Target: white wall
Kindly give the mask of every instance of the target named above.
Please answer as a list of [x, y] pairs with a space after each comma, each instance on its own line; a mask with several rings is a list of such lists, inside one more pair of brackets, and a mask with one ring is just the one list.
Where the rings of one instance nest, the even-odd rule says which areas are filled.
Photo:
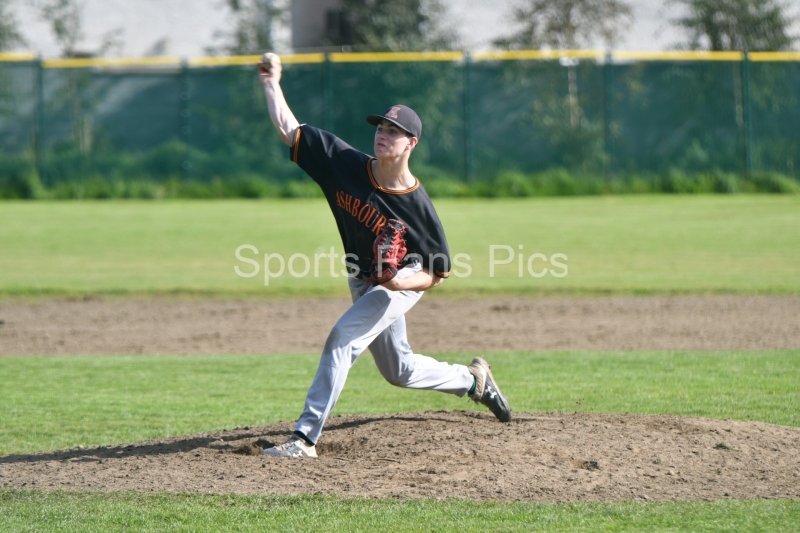
[[[151, 54], [158, 48], [162, 49], [160, 55], [172, 55], [186, 57], [204, 56], [206, 47], [220, 44], [221, 40], [215, 34], [229, 31], [234, 27], [235, 21], [224, 0], [81, 0], [83, 7], [83, 24], [85, 40], [76, 48], [89, 51], [96, 50], [107, 32], [122, 28], [122, 49], [107, 55], [135, 57]], [[58, 57], [59, 51], [48, 25], [40, 19], [40, 10], [29, 0], [11, 0], [11, 10], [19, 23], [21, 32], [29, 44], [20, 50], [37, 52], [46, 57]], [[276, 28], [278, 40], [283, 52], [288, 51], [289, 28]]]
[[[224, 0], [83, 0], [86, 41], [80, 48], [90, 50], [98, 48], [103, 34], [116, 28], [123, 28], [123, 48], [113, 55], [130, 56], [141, 56], [153, 51], [154, 45], [164, 38], [163, 54], [191, 57], [204, 55], [204, 48], [219, 42], [214, 39], [215, 32], [230, 30], [234, 22]], [[511, 22], [511, 9], [519, 0], [442, 0], [448, 10], [450, 23], [460, 34], [463, 48], [469, 50], [490, 50], [492, 40], [500, 36]], [[635, 22], [617, 49], [642, 50], [666, 50], [681, 40], [681, 33], [668, 22], [677, 15], [675, 8], [663, 0], [630, 0], [634, 11]], [[21, 24], [21, 31], [29, 43], [25, 50], [41, 53], [45, 57], [57, 57], [58, 50], [47, 25], [39, 19], [39, 13], [31, 0], [11, 0], [11, 10]], [[278, 52], [290, 51], [290, 20], [283, 29], [278, 28]], [[331, 0], [316, 0], [321, 4], [328, 4]], [[315, 0], [304, 0], [306, 4], [314, 5]], [[794, 33], [800, 33], [797, 23]], [[597, 43], [597, 47], [602, 48], [602, 43]]]
[[[77, 48], [81, 50], [93, 50], [98, 48], [105, 33], [118, 28], [123, 28], [122, 38], [123, 48], [113, 55], [130, 56], [141, 56], [147, 54], [161, 39], [165, 39], [164, 55], [194, 56], [203, 54], [203, 48], [213, 43], [213, 36], [216, 31], [225, 29], [230, 22], [228, 11], [223, 2], [218, 0], [83, 0], [83, 27], [86, 38]], [[59, 50], [52, 36], [48, 25], [40, 20], [39, 10], [28, 2], [17, 0], [13, 6], [23, 34], [29, 45], [27, 49], [40, 53], [45, 57], [55, 57], [59, 55]]]

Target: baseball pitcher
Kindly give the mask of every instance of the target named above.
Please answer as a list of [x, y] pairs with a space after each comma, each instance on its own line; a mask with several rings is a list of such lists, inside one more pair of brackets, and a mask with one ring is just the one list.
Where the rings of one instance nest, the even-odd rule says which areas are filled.
[[289, 155], [322, 189], [335, 219], [344, 247], [350, 273], [348, 278], [353, 304], [336, 323], [326, 340], [317, 372], [307, 394], [304, 408], [292, 434], [285, 443], [262, 451], [267, 455], [294, 457], [303, 456], [316, 457], [315, 445], [344, 385], [350, 368], [365, 349], [369, 349], [381, 374], [392, 384], [400, 387], [435, 390], [469, 398], [486, 406], [503, 422], [511, 421], [511, 412], [508, 403], [495, 382], [488, 364], [482, 357], [475, 358], [469, 366], [445, 363], [413, 352], [408, 343], [404, 316], [427, 290], [439, 286], [450, 274], [450, 255], [443, 228], [430, 199], [421, 183], [409, 170], [408, 161], [422, 134], [422, 122], [413, 110], [403, 105], [392, 105], [381, 114], [367, 116], [367, 122], [375, 127], [374, 157], [358, 151], [331, 133], [298, 122], [285, 101], [280, 85], [282, 66], [277, 54], [265, 54], [258, 68], [271, 119], [289, 149]]

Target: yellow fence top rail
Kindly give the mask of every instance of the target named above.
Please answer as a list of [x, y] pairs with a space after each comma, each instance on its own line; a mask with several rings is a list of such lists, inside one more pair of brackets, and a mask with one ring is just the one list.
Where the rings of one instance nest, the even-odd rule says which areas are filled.
[[395, 62], [428, 61], [459, 61], [464, 59], [465, 55], [463, 52], [453, 51], [445, 52], [391, 52], [369, 53], [335, 53], [329, 54], [330, 61], [339, 63], [352, 62]]
[[23, 61], [21, 62], [35, 61], [37, 58], [36, 54], [32, 53], [16, 53], [12, 52], [10, 53], [0, 53], [0, 62], [6, 62]]
[[127, 58], [84, 58], [56, 59], [46, 60], [41, 63], [44, 68], [76, 68], [99, 67], [119, 67], [142, 66], [169, 65], [181, 65], [181, 58], [170, 56], [163, 56], [161, 57]]
[[517, 50], [513, 51], [486, 51], [473, 53], [471, 57], [476, 61], [499, 60], [532, 60], [555, 59], [565, 58], [588, 59], [597, 59], [603, 57], [604, 53], [602, 50]]
[[[286, 64], [323, 63], [326, 59], [336, 63], [442, 61], [463, 61], [467, 54], [457, 51], [436, 52], [386, 52], [364, 53], [314, 53], [281, 55], [281, 61]], [[181, 57], [165, 56], [160, 57], [126, 58], [93, 58], [47, 59], [40, 64], [45, 68], [135, 67], [140, 66], [178, 66], [184, 61]], [[683, 51], [612, 51], [613, 60], [652, 61], [741, 61], [745, 58], [743, 52]], [[607, 53], [601, 50], [515, 50], [511, 51], [485, 51], [472, 53], [470, 57], [476, 61], [519, 60], [548, 60], [566, 58], [601, 60]], [[240, 65], [256, 65], [261, 59], [260, 54], [259, 55], [229, 56], [196, 57], [185, 60], [188, 65], [194, 67]], [[800, 52], [750, 52], [747, 57], [753, 61], [800, 61]], [[28, 62], [37, 61], [36, 53], [0, 53], [0, 62]]]
[[655, 61], [665, 60], [672, 61], [742, 61], [744, 56], [741, 52], [723, 52], [701, 51], [673, 51], [657, 52], [635, 51], [616, 51], [611, 53], [614, 59], [625, 60], [632, 60]]
[[[258, 55], [247, 55], [245, 56], [234, 56], [224, 57], [220, 56], [192, 58], [187, 62], [191, 66], [218, 66], [241, 65], [255, 65], [260, 62], [262, 56]], [[298, 63], [296, 64], [309, 63], [321, 63], [326, 59], [323, 53], [310, 53], [308, 54], [289, 54], [280, 56], [281, 62], [287, 64]]]
[[749, 59], [753, 61], [800, 61], [800, 52], [752, 52], [748, 54]]

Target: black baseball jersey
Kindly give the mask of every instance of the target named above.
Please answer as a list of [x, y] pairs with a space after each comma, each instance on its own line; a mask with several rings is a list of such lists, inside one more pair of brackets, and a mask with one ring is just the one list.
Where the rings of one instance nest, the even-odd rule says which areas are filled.
[[352, 254], [348, 261], [357, 265], [362, 273], [369, 273], [373, 258], [373, 243], [382, 226], [390, 219], [401, 220], [407, 228], [405, 237], [410, 258], [419, 260], [423, 267], [443, 278], [449, 277], [451, 261], [448, 246], [442, 225], [427, 193], [416, 177], [414, 186], [405, 190], [391, 190], [380, 187], [372, 174], [371, 162], [374, 158], [355, 149], [329, 132], [307, 125], [302, 125], [297, 130], [289, 155], [322, 189], [334, 216], [347, 254]]

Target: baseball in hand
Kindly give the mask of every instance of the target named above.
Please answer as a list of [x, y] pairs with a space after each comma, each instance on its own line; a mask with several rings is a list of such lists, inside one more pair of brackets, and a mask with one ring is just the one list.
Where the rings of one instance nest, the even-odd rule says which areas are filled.
[[267, 52], [262, 55], [262, 61], [259, 66], [261, 72], [269, 77], [279, 77], [281, 72], [281, 62], [279, 56], [276, 54]]

